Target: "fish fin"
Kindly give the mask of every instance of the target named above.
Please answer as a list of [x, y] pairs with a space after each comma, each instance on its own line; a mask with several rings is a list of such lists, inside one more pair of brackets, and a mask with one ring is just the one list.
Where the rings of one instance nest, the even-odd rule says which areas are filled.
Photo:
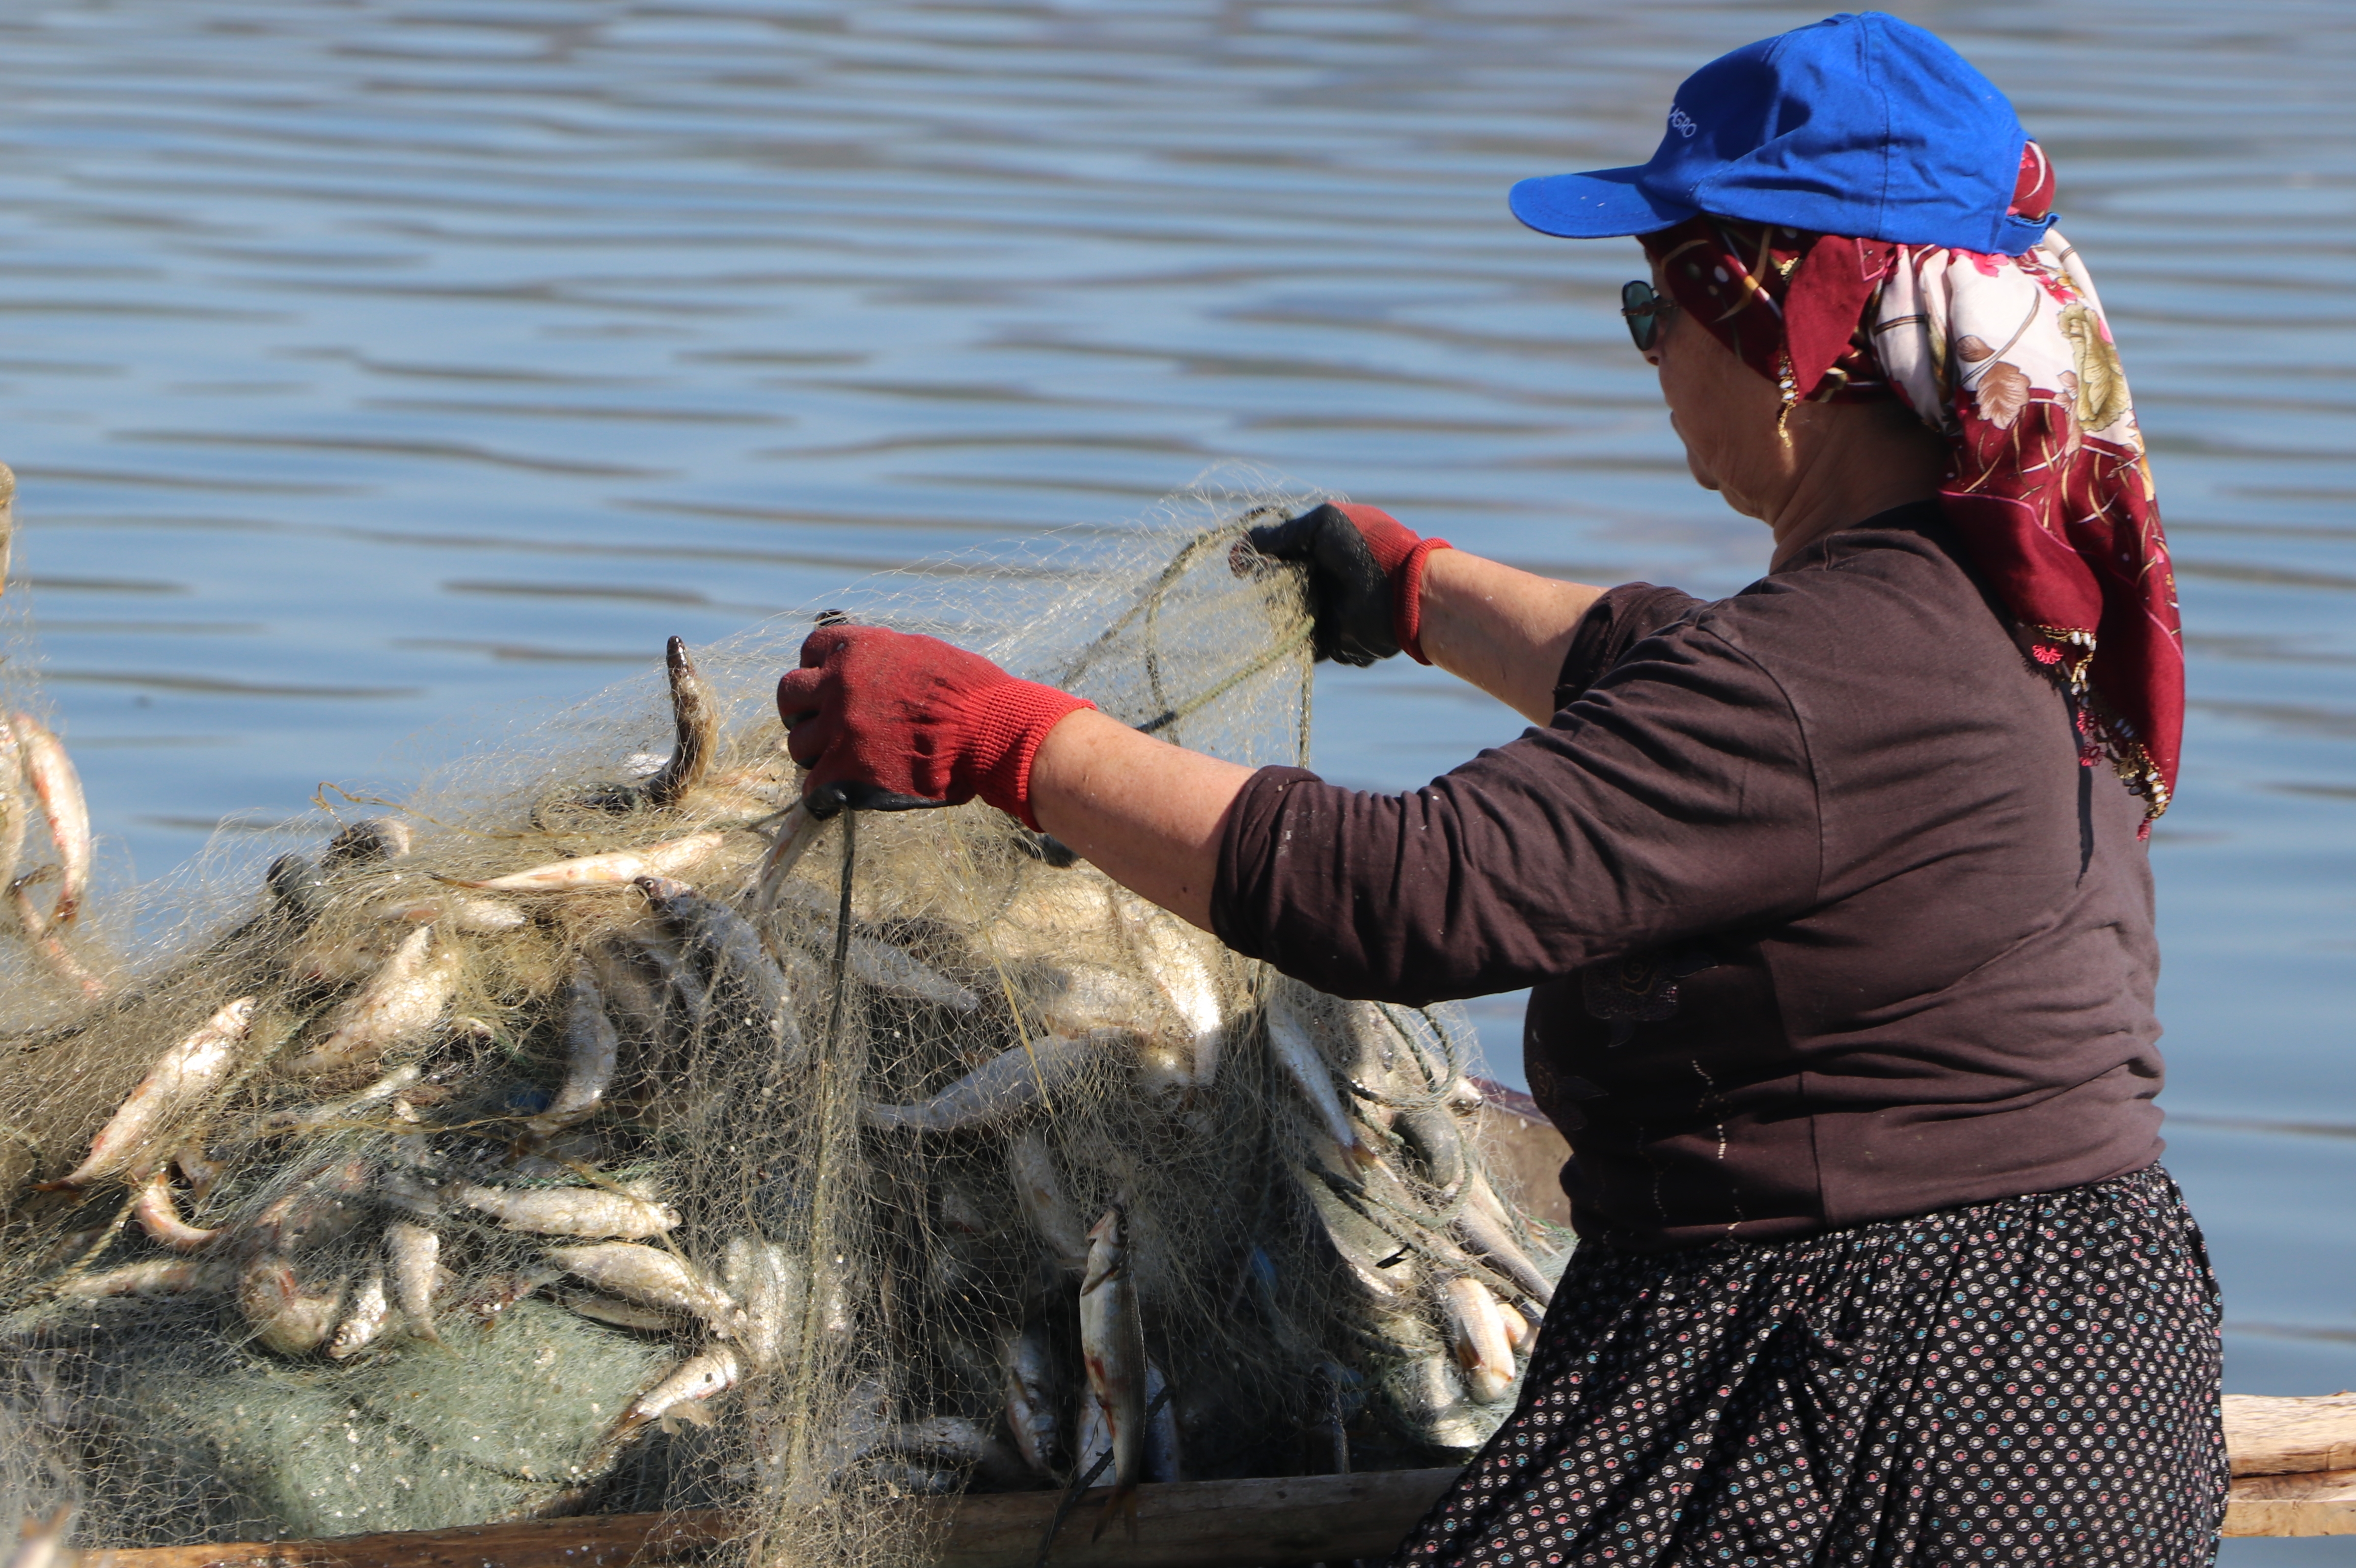
[[715, 1425], [715, 1417], [708, 1406], [699, 1402], [691, 1402], [676, 1407], [666, 1419], [706, 1428]]

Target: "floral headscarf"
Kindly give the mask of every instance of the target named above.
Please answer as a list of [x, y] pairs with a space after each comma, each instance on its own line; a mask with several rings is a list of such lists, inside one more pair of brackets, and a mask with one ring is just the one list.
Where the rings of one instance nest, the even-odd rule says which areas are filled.
[[[1892, 243], [1735, 222], [1705, 215], [1643, 238], [1674, 300], [1782, 392], [1786, 408], [1800, 401], [1860, 401], [1895, 396], [1948, 441], [1951, 457], [1940, 493], [1944, 510], [2014, 616], [2027, 653], [2062, 682], [2075, 702], [2086, 763], [2108, 754], [2124, 781], [2147, 801], [2147, 826], [2167, 808], [2177, 773], [2183, 710], [2183, 655], [2174, 581], [2140, 432], [2102, 308], [2085, 265], [2056, 230], [2019, 257]], [[2033, 142], [2025, 150], [2012, 211], [2034, 219], [2049, 210], [2054, 180], [2050, 164]]]

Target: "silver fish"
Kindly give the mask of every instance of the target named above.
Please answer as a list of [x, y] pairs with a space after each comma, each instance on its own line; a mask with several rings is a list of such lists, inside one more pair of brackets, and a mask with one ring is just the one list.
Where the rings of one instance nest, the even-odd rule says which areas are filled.
[[637, 882], [651, 908], [689, 950], [708, 955], [711, 993], [706, 1006], [743, 1007], [745, 1022], [787, 1054], [799, 1053], [802, 1042], [785, 975], [768, 955], [750, 923], [730, 908], [673, 879], [649, 876]]
[[492, 897], [453, 897], [394, 908], [385, 912], [384, 919], [419, 924], [439, 923], [448, 929], [475, 934], [489, 934], [519, 929], [529, 924], [529, 918], [513, 905]]
[[1122, 1028], [1146, 1034], [1154, 1028], [1160, 1005], [1155, 990], [1146, 981], [1130, 974], [1092, 964], [1076, 963], [1049, 971], [1032, 1000], [1040, 1025], [1052, 1033], [1077, 1036], [1100, 1028]]
[[561, 1089], [547, 1108], [528, 1121], [530, 1131], [544, 1136], [595, 1114], [611, 1084], [618, 1059], [618, 1034], [605, 1009], [603, 995], [585, 969], [576, 971], [568, 988], [565, 1021], [565, 1037], [568, 1058], [567, 1075]]
[[714, 698], [696, 670], [684, 641], [676, 636], [669, 638], [666, 650], [667, 674], [675, 723], [675, 750], [660, 770], [639, 786], [648, 802], [658, 807], [676, 806], [708, 773], [719, 742], [720, 721]]
[[1474, 1253], [1488, 1262], [1542, 1307], [1551, 1303], [1553, 1284], [1512, 1236], [1505, 1223], [1498, 1217], [1505, 1211], [1477, 1171], [1471, 1178], [1472, 1186], [1468, 1201], [1458, 1217], [1455, 1229]]
[[1089, 1247], [1086, 1226], [1064, 1193], [1063, 1184], [1044, 1139], [1034, 1128], [1017, 1134], [1008, 1144], [1008, 1172], [1023, 1212], [1035, 1233], [1052, 1255], [1074, 1270], [1083, 1269]]
[[410, 1063], [395, 1069], [350, 1095], [305, 1109], [269, 1113], [254, 1124], [258, 1133], [273, 1134], [310, 1130], [346, 1119], [376, 1103], [397, 1096], [422, 1081], [423, 1067]]
[[1119, 1207], [1108, 1209], [1089, 1232], [1090, 1250], [1079, 1295], [1081, 1342], [1090, 1402], [1104, 1425], [1112, 1456], [1113, 1491], [1095, 1533], [1126, 1503], [1134, 1527], [1134, 1490], [1142, 1477], [1146, 1369], [1141, 1320]]
[[268, 1348], [289, 1357], [306, 1356], [321, 1348], [340, 1321], [347, 1290], [341, 1280], [324, 1292], [306, 1289], [284, 1258], [265, 1255], [249, 1263], [239, 1276], [236, 1297], [240, 1309], [259, 1341]]
[[1142, 1459], [1145, 1479], [1159, 1483], [1174, 1482], [1183, 1479], [1180, 1430], [1175, 1399], [1168, 1398], [1165, 1380], [1158, 1365], [1148, 1362], [1145, 1393], [1146, 1408], [1153, 1412], [1147, 1422]]
[[90, 1152], [76, 1168], [52, 1186], [75, 1188], [135, 1167], [143, 1171], [153, 1134], [176, 1115], [199, 1101], [219, 1083], [233, 1063], [236, 1048], [249, 1030], [257, 999], [244, 996], [224, 1005], [202, 1025], [166, 1051], [94, 1138]]
[[80, 962], [31, 898], [27, 887], [33, 878], [20, 878], [8, 884], [8, 894], [17, 919], [36, 954], [56, 977], [72, 985], [91, 1000], [102, 999], [109, 992], [106, 983]]
[[[970, 1013], [979, 1004], [974, 993], [894, 944], [853, 933], [846, 946], [846, 966], [862, 983], [880, 991]], [[832, 946], [832, 928], [840, 908], [838, 897], [809, 883], [794, 880], [781, 889], [783, 899], [801, 906], [816, 918], [806, 939], [830, 955]]]
[[440, 1237], [434, 1230], [410, 1220], [395, 1219], [385, 1228], [385, 1248], [392, 1270], [392, 1296], [413, 1336], [439, 1343], [434, 1297], [440, 1276]]
[[1432, 1186], [1452, 1193], [1465, 1178], [1467, 1169], [1463, 1133], [1453, 1112], [1443, 1105], [1410, 1105], [1398, 1111], [1393, 1126], [1420, 1158], [1426, 1178]]
[[352, 1230], [366, 1214], [362, 1198], [369, 1187], [369, 1167], [359, 1158], [345, 1158], [315, 1168], [267, 1206], [243, 1229], [239, 1242], [245, 1250], [291, 1253], [332, 1241]]
[[633, 1427], [668, 1419], [684, 1420], [695, 1424], [710, 1424], [712, 1417], [704, 1404], [734, 1386], [743, 1375], [736, 1352], [725, 1347], [716, 1347], [680, 1364], [669, 1376], [631, 1405], [624, 1423]]
[[48, 918], [59, 927], [73, 922], [87, 893], [91, 862], [90, 825], [85, 798], [76, 770], [59, 738], [31, 715], [20, 712], [10, 714], [9, 725], [19, 746], [24, 774], [47, 822], [59, 859], [60, 888]]
[[726, 839], [724, 832], [705, 832], [629, 850], [560, 860], [483, 881], [459, 881], [454, 885], [479, 891], [534, 893], [561, 892], [590, 887], [618, 887], [648, 876], [668, 876], [691, 868], [710, 856]]
[[673, 1334], [682, 1326], [682, 1320], [673, 1314], [658, 1309], [642, 1306], [598, 1291], [557, 1292], [555, 1298], [559, 1304], [576, 1314], [610, 1326], [645, 1332]]
[[1350, 1161], [1362, 1165], [1374, 1164], [1375, 1155], [1365, 1145], [1341, 1099], [1334, 1075], [1316, 1044], [1306, 988], [1292, 981], [1279, 978], [1270, 987], [1265, 1010], [1266, 1034], [1273, 1056], [1301, 1090], [1328, 1135]]
[[192, 1258], [148, 1259], [103, 1272], [73, 1276], [55, 1287], [59, 1295], [80, 1300], [121, 1296], [153, 1296], [200, 1292], [221, 1287], [230, 1277], [220, 1265], [209, 1260]]
[[1504, 1319], [1505, 1314], [1495, 1297], [1478, 1281], [1457, 1276], [1446, 1281], [1440, 1291], [1449, 1339], [1473, 1398], [1481, 1403], [1494, 1403], [1512, 1390], [1516, 1375], [1515, 1356]]
[[719, 1337], [734, 1337], [742, 1321], [738, 1306], [730, 1295], [680, 1257], [657, 1248], [626, 1243], [552, 1248], [548, 1254], [552, 1263], [605, 1291], [632, 1303], [698, 1317]]
[[297, 1070], [310, 1075], [373, 1063], [388, 1050], [418, 1036], [439, 1022], [448, 1006], [458, 978], [458, 953], [448, 949], [431, 958], [427, 956], [434, 928], [425, 925], [407, 935], [375, 976], [346, 1004], [330, 1032], [296, 1063]]
[[0, 885], [15, 882], [27, 832], [30, 808], [20, 787], [24, 775], [21, 746], [10, 726], [0, 721]]
[[352, 1300], [350, 1307], [335, 1330], [326, 1351], [330, 1359], [342, 1360], [362, 1352], [382, 1334], [392, 1314], [381, 1267], [370, 1269]]
[[190, 1226], [179, 1215], [167, 1172], [158, 1168], [142, 1185], [134, 1206], [134, 1219], [149, 1237], [173, 1251], [185, 1252], [198, 1251], [219, 1238], [220, 1230]]
[[1022, 1112], [1085, 1072], [1109, 1044], [1125, 1043], [1130, 1036], [1119, 1032], [1103, 1031], [1113, 1039], [1048, 1037], [1005, 1052], [921, 1102], [901, 1105], [865, 1104], [860, 1112], [863, 1125], [884, 1131], [945, 1132], [993, 1126]]
[[508, 1230], [535, 1234], [597, 1238], [634, 1239], [662, 1233], [680, 1223], [678, 1210], [631, 1193], [584, 1187], [514, 1188], [460, 1184], [453, 1194], [460, 1203], [499, 1219]]
[[806, 1276], [801, 1263], [782, 1246], [748, 1236], [731, 1237], [723, 1254], [722, 1278], [727, 1293], [740, 1311], [738, 1338], [747, 1362], [757, 1370], [781, 1363], [788, 1336], [800, 1323], [807, 1299]]
[[774, 910], [791, 885], [790, 874], [815, 843], [827, 820], [811, 815], [803, 802], [798, 800], [755, 826], [769, 832], [772, 843], [755, 876], [755, 906], [764, 916]]
[[1187, 1088], [1206, 1088], [1215, 1077], [1225, 1038], [1226, 1012], [1215, 971], [1224, 951], [1215, 940], [1172, 914], [1124, 895], [1115, 903], [1131, 947], [1142, 969], [1160, 990], [1180, 1026], [1179, 1038], [1192, 1057]]
[[1055, 1474], [1059, 1441], [1055, 1380], [1047, 1339], [1043, 1326], [1028, 1325], [1008, 1343], [1004, 1359], [1005, 1382], [1005, 1412], [1008, 1427], [1026, 1465], [1035, 1474], [1045, 1477]]

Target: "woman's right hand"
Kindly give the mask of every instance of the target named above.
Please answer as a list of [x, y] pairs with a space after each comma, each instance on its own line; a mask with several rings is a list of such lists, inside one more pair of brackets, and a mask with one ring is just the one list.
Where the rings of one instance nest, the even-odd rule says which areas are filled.
[[1314, 658], [1363, 667], [1403, 650], [1419, 662], [1430, 663], [1419, 644], [1423, 565], [1431, 552], [1450, 548], [1445, 540], [1424, 539], [1377, 508], [1328, 502], [1286, 521], [1248, 530], [1234, 558], [1237, 571], [1248, 570], [1250, 555], [1308, 564]]

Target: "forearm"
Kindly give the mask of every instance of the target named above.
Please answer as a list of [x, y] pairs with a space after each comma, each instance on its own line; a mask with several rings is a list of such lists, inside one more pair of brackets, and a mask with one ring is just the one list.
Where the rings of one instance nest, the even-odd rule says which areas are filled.
[[1430, 661], [1496, 697], [1536, 724], [1544, 724], [1554, 714], [1553, 689], [1579, 622], [1605, 590], [1598, 587], [1542, 577], [1460, 551], [1440, 549], [1428, 557], [1421, 584], [1419, 643]]
[[1042, 742], [1031, 766], [1029, 794], [1033, 813], [1044, 829], [1124, 886], [1206, 930], [1211, 929], [1211, 899], [1225, 819], [1253, 770], [1156, 740], [1095, 711], [1079, 711], [1061, 719]]

